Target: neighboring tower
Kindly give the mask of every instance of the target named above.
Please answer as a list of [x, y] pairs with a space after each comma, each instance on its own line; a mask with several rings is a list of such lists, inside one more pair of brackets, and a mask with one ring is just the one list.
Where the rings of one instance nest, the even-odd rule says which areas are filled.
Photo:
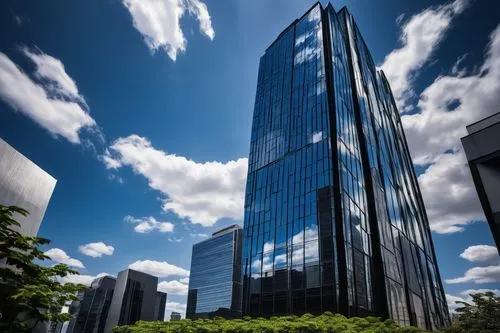
[[461, 139], [467, 157], [474, 182], [485, 215], [489, 225], [498, 250], [500, 255], [500, 112], [472, 124], [466, 127], [469, 135]]
[[181, 314], [177, 312], [171, 312], [170, 321], [176, 321], [181, 320]]
[[186, 318], [192, 319], [219, 316], [230, 318], [241, 316], [241, 265], [242, 229], [237, 225], [233, 225], [212, 234], [211, 238], [193, 245], [187, 305]]
[[401, 324], [432, 328], [448, 326], [449, 322], [448, 310], [436, 262], [428, 221], [399, 116], [389, 85], [383, 73], [378, 71], [352, 17], [346, 9], [336, 12], [331, 5], [324, 7], [318, 2], [302, 17], [291, 23], [266, 50], [260, 61], [252, 130], [245, 203], [243, 262], [243, 315], [264, 316], [311, 313], [315, 314], [330, 311], [352, 316], [374, 315], [392, 319]]
[[90, 288], [85, 291], [83, 295], [79, 295], [79, 300], [72, 302], [70, 308], [70, 312], [73, 317], [70, 322], [66, 333], [103, 333], [105, 328], [106, 321], [112, 298], [116, 282], [116, 278], [109, 276], [104, 276], [94, 280], [91, 284]]
[[167, 293], [166, 293], [158, 291], [156, 292], [155, 309], [154, 316], [155, 320], [162, 321], [164, 321], [166, 303], [167, 297]]
[[155, 306], [158, 281], [157, 277], [130, 269], [126, 269], [118, 274], [108, 315], [104, 332], [111, 333], [114, 326], [130, 325], [140, 320], [145, 321], [154, 321]]
[[36, 236], [50, 199], [56, 184], [56, 180], [51, 176], [8, 144], [4, 140], [0, 139], [0, 205], [8, 206], [13, 205], [23, 208], [30, 213], [27, 217], [18, 216], [16, 219], [21, 225], [18, 230], [25, 235], [30, 236]]

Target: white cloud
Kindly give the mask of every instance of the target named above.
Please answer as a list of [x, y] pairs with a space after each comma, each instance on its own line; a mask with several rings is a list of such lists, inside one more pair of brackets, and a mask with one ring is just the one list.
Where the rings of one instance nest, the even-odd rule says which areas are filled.
[[105, 243], [101, 242], [96, 242], [92, 243], [89, 243], [84, 245], [80, 245], [78, 248], [79, 252], [92, 257], [101, 257], [104, 255], [112, 255], [114, 251], [114, 247], [110, 245], [106, 245]]
[[[465, 156], [461, 147], [460, 138], [466, 135], [466, 125], [497, 112], [500, 104], [500, 25], [492, 32], [483, 64], [478, 66], [479, 70], [469, 74], [455, 66], [450, 75], [440, 76], [422, 92], [419, 99], [417, 113], [402, 115], [402, 121], [414, 163], [420, 165], [431, 165], [419, 178], [424, 201], [428, 211], [431, 229], [436, 232], [447, 233], [463, 231], [466, 224], [479, 220], [485, 220], [470, 173]], [[449, 108], [454, 103], [454, 109]], [[457, 62], [463, 61], [459, 58]]]
[[[468, 6], [468, 1], [464, 0], [455, 0], [454, 2], [436, 7], [430, 7], [414, 15], [403, 24], [400, 39], [402, 46], [394, 50], [386, 56], [382, 65], [380, 66], [384, 71], [391, 85], [396, 100], [401, 111], [405, 110], [407, 99], [414, 94], [411, 88], [412, 83], [417, 73], [431, 57], [448, 30], [454, 17], [462, 12]], [[398, 26], [404, 16], [400, 15], [397, 20]]]
[[170, 311], [171, 312], [177, 312], [181, 313], [183, 318], [186, 310], [186, 304], [177, 302], [169, 301], [167, 301], [166, 304], [166, 310]]
[[187, 295], [188, 291], [188, 285], [176, 280], [171, 280], [173, 281], [163, 281], [158, 284], [158, 290], [164, 292], [165, 292], [169, 295]]
[[23, 53], [36, 64], [36, 71], [34, 75], [39, 81], [33, 80], [3, 53], [0, 53], [0, 98], [15, 110], [30, 118], [55, 136], [61, 136], [73, 143], [80, 143], [79, 131], [83, 128], [100, 133], [96, 126], [96, 122], [89, 114], [84, 99], [79, 95], [77, 87], [73, 79], [67, 74], [61, 61], [46, 54], [32, 52], [27, 49], [23, 49]]
[[448, 307], [452, 313], [456, 312], [457, 307], [458, 308], [463, 306], [463, 305], [455, 303], [458, 301], [470, 303], [472, 302], [472, 297], [470, 297], [470, 294], [479, 293], [483, 293], [487, 291], [491, 291], [497, 295], [500, 295], [500, 290], [496, 289], [469, 289], [461, 292], [460, 291], [460, 295], [465, 296], [463, 297], [446, 294], [446, 298], [448, 306]]
[[500, 290], [498, 289], [469, 289], [461, 292], [459, 293], [462, 295], [467, 296], [471, 294], [480, 293], [484, 293], [488, 291], [492, 292], [497, 295], [500, 295]]
[[44, 254], [48, 256], [54, 261], [58, 263], [65, 264], [69, 266], [80, 268], [85, 268], [85, 267], [82, 262], [67, 255], [65, 251], [61, 249], [57, 248], [53, 248], [44, 252]]
[[64, 277], [62, 277], [58, 278], [59, 281], [64, 284], [65, 283], [82, 284], [86, 286], [90, 286], [93, 280], [100, 277], [105, 276], [111, 276], [111, 274], [110, 274], [102, 272], [95, 276], [87, 275], [80, 275], [70, 274]]
[[187, 277], [179, 279], [180, 282], [185, 284], [189, 284], [189, 277]]
[[129, 265], [129, 268], [156, 276], [160, 277], [177, 276], [185, 277], [189, 277], [189, 271], [174, 265], [170, 264], [166, 261], [160, 262], [162, 261], [146, 260], [139, 260]]
[[177, 56], [178, 52], [185, 53], [187, 42], [180, 25], [180, 21], [187, 9], [189, 14], [194, 15], [199, 22], [201, 32], [211, 40], [215, 38], [215, 32], [212, 26], [211, 19], [206, 4], [198, 0], [122, 0], [124, 5], [128, 10], [132, 17], [134, 26], [143, 36], [145, 42], [151, 51], [155, 52], [159, 49], [163, 49], [174, 62]]
[[484, 220], [484, 215], [482, 211], [476, 191], [471, 178], [469, 169], [462, 151], [439, 154], [430, 166], [418, 178], [427, 213], [429, 220], [431, 230], [438, 233], [451, 233], [464, 231], [464, 226], [474, 221]]
[[500, 263], [499, 265], [495, 265], [483, 267], [475, 267], [470, 269], [465, 272], [464, 276], [450, 279], [446, 279], [446, 283], [451, 284], [465, 283], [468, 282], [477, 284], [494, 283], [500, 283]]
[[469, 300], [466, 299], [461, 297], [448, 294], [445, 295], [448, 307], [451, 313], [455, 313], [456, 309], [462, 306], [461, 304], [457, 304], [456, 302], [460, 301], [464, 302], [468, 302]]
[[490, 261], [500, 261], [500, 257], [497, 249], [495, 246], [485, 245], [473, 245], [475, 246], [470, 246], [462, 252], [459, 256], [471, 262]]
[[174, 224], [170, 222], [164, 222], [158, 221], [153, 217], [147, 217], [137, 218], [130, 216], [125, 216], [124, 221], [132, 223], [137, 224], [134, 228], [135, 231], [139, 233], [148, 233], [154, 230], [157, 230], [162, 233], [173, 232], [174, 228]]
[[107, 168], [111, 165], [118, 167], [128, 165], [137, 173], [147, 178], [150, 187], [163, 193], [165, 197], [163, 208], [166, 211], [172, 211], [180, 217], [205, 226], [212, 226], [221, 218], [241, 219], [244, 211], [244, 195], [247, 170], [247, 158], [242, 158], [224, 163], [215, 161], [211, 162], [199, 163], [174, 154], [168, 154], [153, 147], [148, 139], [135, 135], [130, 136], [116, 140], [109, 149], [108, 158], [115, 162], [106, 162]]

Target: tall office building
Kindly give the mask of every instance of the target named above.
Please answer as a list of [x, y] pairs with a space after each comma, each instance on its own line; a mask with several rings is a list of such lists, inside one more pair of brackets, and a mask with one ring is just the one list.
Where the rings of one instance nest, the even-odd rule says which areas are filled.
[[436, 262], [428, 221], [399, 116], [389, 85], [383, 73], [378, 71], [351, 15], [345, 8], [337, 12], [330, 4], [324, 7], [318, 2], [301, 17], [288, 26], [266, 50], [260, 61], [252, 130], [245, 204], [243, 259], [243, 315], [263, 316], [310, 313], [316, 314], [330, 311], [352, 316], [375, 315], [394, 319], [397, 323], [431, 328], [447, 326], [449, 322], [448, 310]]
[[111, 333], [114, 326], [130, 325], [140, 320], [145, 321], [155, 321], [154, 315], [155, 311], [156, 297], [158, 278], [148, 274], [130, 269], [119, 272], [116, 282], [106, 323], [104, 333]]
[[485, 215], [491, 230], [498, 250], [500, 255], [500, 112], [467, 126], [468, 135], [461, 139], [469, 164], [475, 186]]
[[193, 246], [189, 284], [186, 317], [190, 319], [203, 318], [210, 318], [216, 316], [231, 318], [241, 316], [241, 264], [242, 230], [238, 225], [233, 225], [213, 233], [211, 238], [198, 243]]
[[78, 295], [78, 300], [72, 302], [69, 311], [73, 318], [71, 319], [66, 333], [103, 333], [105, 328], [106, 321], [112, 298], [115, 286], [116, 279], [110, 276], [104, 276], [94, 280], [91, 284], [90, 288]]
[[18, 216], [17, 220], [20, 224], [19, 231], [28, 236], [36, 236], [56, 183], [55, 179], [0, 138], [0, 205], [8, 206], [13, 205], [26, 209], [30, 214], [26, 217]]
[[155, 308], [154, 316], [155, 320], [162, 321], [164, 321], [165, 312], [167, 296], [167, 293], [157, 291], [156, 295]]

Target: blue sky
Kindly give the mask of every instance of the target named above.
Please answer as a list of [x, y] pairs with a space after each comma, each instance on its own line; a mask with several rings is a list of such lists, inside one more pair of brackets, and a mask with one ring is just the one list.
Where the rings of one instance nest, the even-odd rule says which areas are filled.
[[[185, 0], [153, 1], [122, 0], [100, 1], [8, 1], [0, 3], [0, 104], [0, 136], [58, 180], [39, 233], [53, 241], [46, 249], [56, 261], [68, 263], [79, 269], [82, 275], [72, 279], [87, 283], [100, 273], [116, 274], [129, 266], [160, 276], [160, 289], [169, 292], [167, 309], [184, 311], [192, 245], [223, 226], [242, 222], [242, 206], [259, 58], [265, 49], [287, 25], [312, 5], [313, 1], [247, 1]], [[500, 104], [500, 4], [492, 1], [371, 1], [332, 1], [336, 9], [346, 5], [354, 16], [377, 64], [386, 72], [397, 99], [427, 208], [443, 282], [450, 301], [465, 297], [468, 289], [500, 289], [500, 263], [476, 196], [458, 139], [465, 134], [465, 125], [497, 111]], [[449, 104], [459, 105], [450, 111]]]

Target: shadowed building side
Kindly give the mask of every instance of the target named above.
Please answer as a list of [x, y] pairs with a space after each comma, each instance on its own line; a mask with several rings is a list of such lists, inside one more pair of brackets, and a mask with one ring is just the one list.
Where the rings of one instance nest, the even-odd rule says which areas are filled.
[[471, 125], [467, 126], [468, 135], [461, 139], [468, 161], [472, 176], [482, 207], [490, 228], [499, 253], [500, 255], [500, 112], [483, 119]]
[[141, 320], [146, 321], [152, 321], [156, 320], [155, 316], [154, 318], [157, 292], [158, 278], [148, 274], [130, 269], [126, 269], [118, 274], [104, 331], [106, 333], [112, 333], [112, 327], [133, 324], [137, 321]]

